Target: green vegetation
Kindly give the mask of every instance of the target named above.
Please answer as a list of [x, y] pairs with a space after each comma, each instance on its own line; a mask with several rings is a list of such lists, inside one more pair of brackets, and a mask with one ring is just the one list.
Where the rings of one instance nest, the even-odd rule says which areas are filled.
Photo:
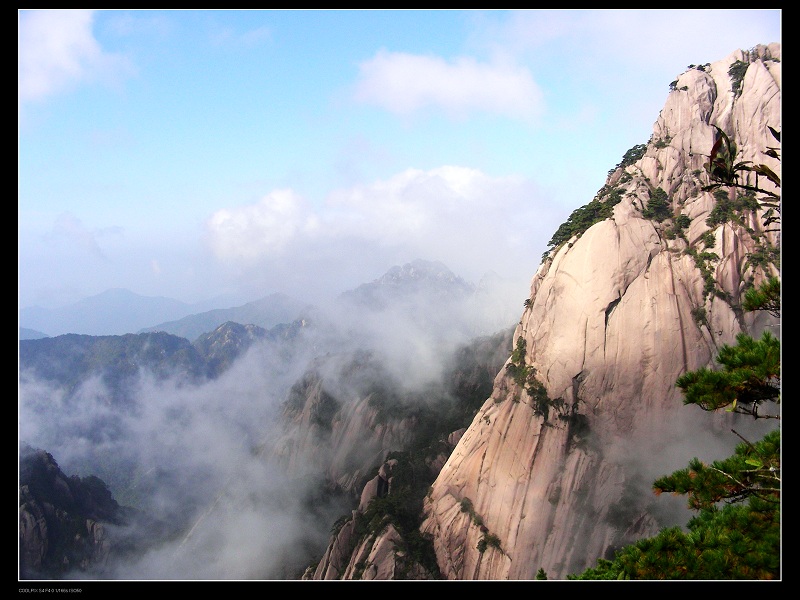
[[618, 190], [613, 190], [604, 201], [596, 198], [589, 203], [573, 211], [566, 222], [561, 224], [548, 243], [550, 249], [544, 253], [543, 258], [548, 256], [553, 249], [570, 240], [573, 236], [580, 235], [587, 230], [594, 224], [609, 218], [613, 215], [613, 207], [621, 201], [622, 197]]
[[[403, 552], [405, 560], [398, 561], [398, 565], [407, 567], [414, 563], [419, 564], [438, 577], [439, 571], [431, 540], [419, 531], [422, 503], [430, 482], [429, 469], [426, 463], [408, 452], [393, 452], [388, 455], [387, 460], [397, 460], [392, 469], [391, 494], [373, 498], [363, 513], [356, 513], [352, 551], [357, 543], [368, 536], [377, 536], [390, 524], [396, 528], [402, 537], [402, 547], [397, 549]], [[400, 574], [399, 579], [405, 578]]]
[[744, 506], [727, 506], [720, 510], [705, 511], [688, 523], [688, 534], [676, 527], [663, 530], [655, 537], [642, 540], [618, 552], [614, 560], [599, 559], [596, 567], [588, 569], [578, 576], [568, 575], [569, 580], [738, 580], [775, 579], [780, 574], [780, 538], [779, 515], [778, 510], [763, 510], [764, 503], [754, 502]]
[[687, 229], [691, 223], [691, 218], [684, 214], [680, 214], [674, 220], [673, 225], [665, 230], [664, 235], [667, 239], [673, 239], [677, 237], [685, 238], [685, 229]]
[[[722, 129], [716, 126], [717, 138], [709, 156], [709, 162], [704, 165], [712, 183], [703, 187], [703, 191], [716, 191], [722, 189], [729, 191], [736, 190], [759, 195], [756, 201], [759, 209], [764, 210], [763, 224], [767, 231], [779, 231], [769, 227], [780, 224], [780, 193], [763, 189], [758, 178], [765, 178], [779, 189], [781, 184], [780, 177], [764, 164], [754, 164], [750, 161], [737, 161], [738, 148]], [[779, 148], [769, 146], [763, 154], [780, 160]], [[767, 127], [775, 140], [780, 143], [780, 133], [771, 127]], [[721, 196], [715, 193], [715, 197], [719, 200]]]
[[[622, 189], [605, 185], [598, 192], [591, 202], [573, 211], [566, 222], [561, 224], [548, 243], [548, 250], [543, 253], [542, 260], [546, 259], [554, 250], [570, 240], [574, 236], [579, 236], [594, 224], [609, 218], [613, 215], [613, 207], [622, 200]], [[647, 149], [647, 144], [640, 144], [632, 147], [624, 154], [620, 162], [608, 172], [609, 176], [621, 168], [623, 169], [641, 159]], [[630, 174], [625, 173], [619, 179], [620, 184], [631, 180]]]
[[776, 429], [770, 432], [760, 441], [753, 443], [745, 441], [737, 445], [733, 456], [707, 465], [696, 458], [691, 461], [688, 467], [656, 480], [653, 485], [656, 494], [666, 492], [688, 496], [688, 507], [700, 511], [715, 511], [721, 502], [731, 504], [754, 499], [772, 506], [779, 505], [780, 479], [780, 431]]
[[707, 315], [706, 309], [703, 307], [696, 307], [692, 309], [692, 315], [693, 319], [698, 326], [708, 326]]
[[688, 228], [691, 223], [691, 218], [684, 214], [680, 214], [675, 220], [675, 226], [682, 230]]
[[[781, 206], [779, 193], [764, 189], [760, 182], [765, 179], [780, 189], [780, 178], [768, 165], [737, 160], [738, 149], [735, 143], [717, 126], [717, 137], [708, 160], [704, 167], [712, 183], [703, 187], [703, 191], [712, 192], [716, 202], [705, 223], [710, 227], [733, 223], [745, 228], [753, 237], [757, 244], [756, 249], [747, 256], [747, 264], [752, 270], [746, 285], [752, 289], [755, 271], [769, 272], [771, 266], [780, 267], [780, 250], [772, 245], [766, 237], [758, 235], [749, 225], [745, 214], [761, 211], [764, 232], [779, 231]], [[694, 257], [706, 280], [705, 295], [714, 291], [715, 285], [709, 261], [716, 259], [716, 255], [687, 250]], [[714, 246], [713, 231], [707, 231], [701, 239], [708, 250]], [[768, 147], [763, 154], [780, 160], [779, 147]], [[780, 143], [780, 133], [771, 127], [767, 127], [774, 139]]]
[[668, 194], [660, 187], [652, 191], [646, 207], [642, 213], [645, 218], [651, 219], [660, 222], [672, 217], [672, 213], [670, 201]]
[[536, 369], [531, 365], [525, 365], [525, 357], [527, 352], [525, 339], [521, 335], [517, 339], [515, 348], [506, 367], [514, 382], [526, 392], [531, 400], [534, 414], [542, 416], [547, 422], [551, 408], [555, 408], [560, 419], [568, 419], [570, 415], [566, 405], [562, 398], [550, 399], [543, 384], [536, 379]]
[[744, 310], [752, 311], [762, 310], [770, 313], [772, 316], [779, 317], [780, 311], [781, 291], [780, 280], [778, 277], [772, 276], [765, 281], [759, 288], [750, 288], [745, 294], [745, 299], [743, 303]]
[[732, 457], [706, 465], [695, 458], [687, 468], [657, 480], [654, 484], [655, 493], [669, 492], [689, 496], [689, 506], [700, 512], [688, 522], [686, 533], [678, 527], [666, 528], [653, 538], [644, 539], [618, 552], [612, 561], [600, 559], [595, 567], [568, 579], [700, 579], [711, 580], [734, 579], [774, 579], [780, 576], [780, 431], [774, 430], [757, 443], [744, 442], [738, 445]]
[[[767, 401], [776, 401], [780, 392], [780, 341], [765, 330], [758, 341], [743, 333], [738, 334], [736, 346], [723, 345], [718, 353], [717, 362], [722, 366], [722, 370], [703, 368], [684, 374], [675, 383], [684, 393], [684, 404], [694, 404], [707, 411], [714, 411], [722, 409], [755, 417], [765, 417], [758, 412], [762, 404]], [[776, 414], [770, 418], [779, 418]]]
[[749, 66], [748, 62], [738, 60], [731, 64], [727, 74], [732, 78], [731, 86], [731, 90], [735, 95], [740, 95], [742, 91], [742, 83], [746, 72]]
[[[545, 425], [550, 425], [549, 420], [552, 409], [559, 420], [567, 422], [570, 428], [571, 439], [575, 443], [582, 443], [585, 439], [585, 434], [588, 430], [586, 417], [577, 412], [577, 402], [570, 406], [560, 397], [553, 399], [549, 398], [545, 387], [536, 377], [537, 372], [534, 366], [525, 364], [525, 359], [527, 352], [526, 341], [521, 335], [517, 340], [506, 369], [511, 376], [513, 381], [528, 395], [534, 414], [542, 417]], [[518, 398], [514, 401], [519, 402]]]
[[734, 199], [730, 199], [726, 191], [722, 190], [718, 190], [713, 194], [716, 202], [710, 213], [706, 220], [706, 224], [710, 227], [731, 222], [744, 226], [744, 223], [742, 215], [744, 211], [755, 211], [759, 209], [759, 205], [755, 197], [751, 194], [745, 195], [741, 195]]
[[465, 497], [461, 499], [460, 508], [461, 512], [467, 513], [471, 516], [472, 523], [480, 528], [483, 534], [476, 547], [480, 553], [484, 553], [488, 547], [492, 547], [497, 549], [503, 553], [499, 537], [490, 533], [488, 529], [484, 524], [483, 518], [475, 512], [474, 507], [470, 499]]
[[621, 161], [614, 166], [608, 173], [610, 175], [614, 173], [617, 169], [624, 168], [635, 163], [643, 157], [647, 149], [647, 144], [638, 144], [627, 150], [623, 156]]
[[667, 135], [666, 137], [658, 140], [654, 142], [654, 146], [658, 149], [660, 149], [668, 146], [672, 139], [671, 136]]
[[492, 534], [486, 533], [479, 541], [476, 547], [480, 553], [484, 553], [488, 547], [494, 547], [502, 552], [500, 541], [498, 537]]
[[717, 289], [715, 274], [714, 262], [719, 260], [719, 256], [712, 252], [699, 252], [693, 248], [687, 248], [686, 253], [693, 257], [696, 266], [701, 272], [704, 282], [703, 296], [704, 300], [712, 293], [722, 295], [722, 291]]

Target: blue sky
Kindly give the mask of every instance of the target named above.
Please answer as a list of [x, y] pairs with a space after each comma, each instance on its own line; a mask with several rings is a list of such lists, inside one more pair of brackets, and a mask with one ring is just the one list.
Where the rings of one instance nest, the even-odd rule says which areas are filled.
[[647, 141], [674, 79], [689, 66], [723, 59], [736, 49], [781, 41], [781, 10], [682, 10], [528, 10], [524, 11], [376, 10], [200, 10], [20, 11], [18, 17], [18, 211], [19, 305], [55, 307], [114, 288], [193, 303], [224, 295], [235, 305], [279, 291], [314, 303], [376, 278], [392, 267], [418, 258], [441, 261], [457, 274], [476, 283], [487, 270], [520, 282], [523, 296], [554, 231], [573, 210], [591, 201], [628, 148]]

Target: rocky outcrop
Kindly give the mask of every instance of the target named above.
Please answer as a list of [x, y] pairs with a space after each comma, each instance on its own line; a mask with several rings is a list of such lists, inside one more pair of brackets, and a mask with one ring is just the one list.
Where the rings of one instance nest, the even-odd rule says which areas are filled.
[[[551, 579], [563, 579], [613, 555], [613, 550], [655, 533], [666, 522], [655, 506], [648, 487], [654, 477], [684, 466], [693, 455], [676, 451], [701, 427], [705, 436], [716, 427], [728, 427], [733, 416], [713, 417], [684, 406], [675, 381], [684, 372], [710, 365], [721, 345], [734, 343], [739, 331], [757, 335], [766, 327], [777, 329], [777, 320], [766, 314], [745, 313], [740, 306], [746, 288], [777, 272], [780, 233], [765, 231], [760, 211], [743, 211], [740, 217], [719, 217], [719, 207], [725, 200], [701, 189], [709, 182], [704, 168], [719, 126], [739, 147], [741, 159], [765, 164], [780, 174], [780, 163], [762, 153], [776, 144], [767, 127], [780, 130], [780, 45], [770, 44], [686, 71], [676, 80], [641, 158], [612, 172], [600, 193], [619, 195], [611, 216], [552, 250], [533, 278], [530, 297], [514, 334], [515, 351], [495, 378], [494, 389], [444, 465], [425, 501], [422, 532], [432, 537], [441, 574], [448, 579], [533, 579], [541, 567]], [[646, 216], [659, 189], [666, 193], [670, 216], [662, 221]], [[738, 60], [749, 64], [741, 82], [731, 68]], [[691, 219], [687, 228], [676, 227], [680, 214]]]
[[358, 507], [333, 535], [327, 550], [315, 569], [309, 568], [303, 578], [311, 580], [354, 579], [366, 580], [423, 579], [435, 579], [434, 575], [412, 555], [404, 538], [390, 519], [369, 513], [371, 502], [377, 498], [384, 498], [392, 493], [393, 473], [399, 462], [391, 458], [382, 464], [377, 475], [364, 486]]
[[340, 367], [328, 372], [329, 380], [318, 370], [311, 370], [293, 387], [283, 413], [283, 433], [272, 446], [270, 456], [295, 478], [311, 474], [320, 474], [332, 486], [357, 496], [362, 484], [392, 449], [403, 448], [410, 438], [414, 420], [412, 416], [396, 418], [386, 413], [386, 407], [391, 406], [396, 398], [388, 396], [387, 388], [376, 384], [387, 375], [377, 372], [366, 375], [362, 371], [371, 371], [376, 366], [357, 359]]
[[111, 552], [113, 543], [107, 527], [121, 525], [126, 521], [125, 510], [116, 503], [103, 482], [95, 477], [80, 478], [64, 476], [51, 454], [25, 446], [20, 451], [19, 524], [19, 579], [50, 578], [72, 572], [81, 573], [102, 569]]
[[220, 325], [211, 332], [202, 334], [192, 344], [206, 361], [208, 372], [212, 377], [217, 376], [229, 368], [233, 361], [244, 353], [255, 343], [267, 337], [267, 330], [255, 325], [249, 324], [245, 325], [229, 321]]
[[[454, 444], [446, 444], [445, 438], [456, 439], [451, 429], [442, 433], [430, 428], [430, 421], [439, 420], [439, 426], [467, 422], [490, 391], [493, 378], [508, 353], [511, 332], [509, 328], [492, 336], [485, 336], [464, 344], [447, 357], [436, 358], [446, 365], [439, 379], [418, 390], [410, 390], [389, 371], [379, 357], [368, 351], [328, 355], [315, 360], [307, 372], [292, 387], [283, 406], [282, 429], [262, 451], [294, 478], [320, 474], [328, 485], [358, 498], [365, 482], [369, 480], [391, 451], [404, 451], [413, 440], [421, 445], [419, 425], [427, 423], [425, 431], [442, 436], [448, 455]], [[431, 471], [435, 476], [447, 456], [438, 453], [428, 458]]]
[[[400, 388], [388, 384], [387, 374], [365, 356], [343, 365], [347, 368], [327, 372], [328, 380], [318, 373], [310, 374], [293, 390], [285, 407], [286, 422], [293, 424], [276, 443], [272, 455], [281, 457], [288, 472], [297, 476], [313, 465], [326, 474], [326, 479], [353, 495], [356, 507], [338, 521], [322, 558], [304, 574], [303, 579], [440, 579], [430, 544], [415, 531], [422, 498], [464, 432], [464, 428], [453, 430], [451, 424], [468, 422], [492, 388], [493, 378], [507, 356], [512, 332], [510, 328], [495, 335], [477, 339], [459, 349], [452, 357], [441, 384], [411, 397], [391, 393]], [[335, 395], [327, 390], [337, 381], [339, 390]], [[361, 390], [349, 398], [343, 390]], [[396, 475], [398, 470], [406, 476], [398, 483]], [[342, 385], [347, 379], [342, 373], [350, 373], [349, 385]], [[390, 455], [402, 455], [401, 462]]]

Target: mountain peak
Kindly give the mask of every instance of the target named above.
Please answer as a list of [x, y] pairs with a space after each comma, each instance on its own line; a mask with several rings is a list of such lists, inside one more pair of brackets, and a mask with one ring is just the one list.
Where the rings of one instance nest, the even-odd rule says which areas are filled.
[[475, 286], [456, 275], [441, 262], [418, 259], [400, 266], [394, 266], [379, 278], [340, 295], [340, 299], [376, 309], [386, 308], [399, 300], [425, 297], [443, 299], [453, 299], [464, 298], [474, 293]]
[[458, 277], [445, 265], [438, 261], [428, 261], [421, 259], [417, 259], [401, 266], [394, 266], [374, 283], [387, 284], [395, 284], [407, 281], [433, 280], [444, 281], [464, 281]]

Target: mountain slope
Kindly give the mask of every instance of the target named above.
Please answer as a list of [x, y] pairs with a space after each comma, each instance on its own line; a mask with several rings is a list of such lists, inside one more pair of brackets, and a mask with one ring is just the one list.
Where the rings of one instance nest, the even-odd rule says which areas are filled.
[[22, 327], [19, 327], [19, 340], [40, 339], [48, 337], [48, 335], [42, 332]]
[[57, 577], [71, 571], [80, 572], [103, 565], [112, 549], [117, 550], [112, 528], [126, 523], [134, 516], [130, 510], [120, 506], [113, 498], [103, 482], [95, 477], [66, 477], [50, 454], [24, 445], [20, 448], [19, 501], [20, 579], [28, 579]]
[[[684, 466], [697, 452], [697, 440], [707, 444], [717, 430], [732, 448], [731, 424], [741, 432], [750, 425], [730, 415], [695, 415], [683, 403], [674, 382], [681, 373], [709, 365], [721, 344], [731, 344], [740, 330], [755, 334], [780, 325], [772, 316], [745, 314], [740, 307], [745, 290], [778, 271], [779, 233], [765, 232], [759, 211], [730, 209], [728, 198], [701, 191], [708, 180], [702, 169], [715, 140], [715, 124], [739, 144], [742, 160], [765, 162], [779, 174], [780, 164], [762, 153], [773, 142], [767, 126], [780, 130], [780, 45], [773, 44], [736, 52], [715, 63], [690, 69], [679, 76], [640, 159], [613, 170], [597, 198], [613, 207], [613, 214], [553, 249], [533, 278], [530, 297], [513, 338], [516, 350], [496, 377], [494, 390], [448, 459], [425, 501], [423, 533], [432, 536], [440, 570], [448, 579], [533, 579], [541, 567], [551, 579], [563, 579], [637, 539], [655, 534], [663, 524], [686, 523], [685, 515], [665, 514], [669, 504], [653, 497], [648, 487], [655, 476]], [[749, 66], [738, 87], [735, 80], [737, 60]], [[665, 198], [668, 210], [664, 219], [653, 212]], [[482, 527], [475, 526], [474, 514], [480, 516]]]

